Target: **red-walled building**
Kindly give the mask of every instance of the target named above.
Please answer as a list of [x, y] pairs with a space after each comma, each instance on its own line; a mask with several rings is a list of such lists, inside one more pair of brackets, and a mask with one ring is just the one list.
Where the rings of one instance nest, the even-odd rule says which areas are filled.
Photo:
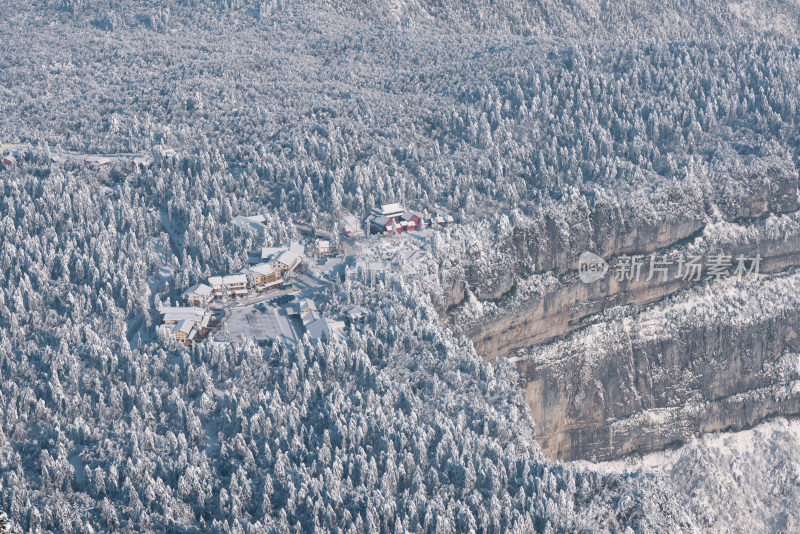
[[371, 233], [398, 233], [420, 229], [421, 225], [421, 217], [417, 214], [413, 212], [405, 210], [401, 205], [395, 203], [381, 206], [381, 208], [373, 208], [372, 212], [369, 218], [370, 224]]

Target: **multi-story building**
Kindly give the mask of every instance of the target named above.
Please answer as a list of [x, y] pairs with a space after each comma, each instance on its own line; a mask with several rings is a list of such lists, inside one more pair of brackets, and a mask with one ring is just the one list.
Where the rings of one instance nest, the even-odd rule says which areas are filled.
[[215, 296], [219, 298], [223, 296], [236, 297], [246, 296], [248, 293], [248, 283], [246, 274], [232, 274], [230, 275], [209, 277], [208, 282], [212, 288]]
[[391, 234], [420, 229], [421, 223], [421, 218], [419, 214], [407, 210], [398, 203], [382, 205], [379, 209], [374, 207], [368, 219], [370, 223], [370, 229], [372, 233], [387, 233]]
[[275, 267], [284, 273], [292, 271], [298, 267], [302, 262], [305, 251], [305, 247], [295, 241], [291, 241], [276, 247], [266, 247], [262, 249], [262, 259]]
[[273, 265], [269, 263], [260, 263], [242, 270], [242, 272], [250, 275], [251, 285], [252, 289], [262, 290], [280, 286], [283, 282], [281, 271]]
[[192, 341], [199, 335], [204, 335], [207, 333], [211, 315], [206, 309], [192, 306], [182, 307], [174, 307], [162, 306], [159, 310], [163, 317], [163, 326], [161, 327], [166, 329], [178, 340], [185, 343]]
[[213, 300], [214, 296], [213, 290], [210, 286], [201, 283], [191, 287], [182, 294], [183, 301], [187, 306], [206, 307]]

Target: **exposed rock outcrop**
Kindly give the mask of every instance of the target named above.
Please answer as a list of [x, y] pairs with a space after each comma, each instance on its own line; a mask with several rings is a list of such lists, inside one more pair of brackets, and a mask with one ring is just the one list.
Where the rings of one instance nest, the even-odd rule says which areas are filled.
[[[639, 279], [617, 280], [612, 270], [602, 279], [589, 284], [583, 283], [574, 273], [564, 278], [556, 288], [542, 294], [533, 296], [525, 305], [499, 314], [489, 320], [480, 320], [466, 332], [475, 345], [477, 352], [487, 360], [505, 356], [516, 350], [548, 342], [591, 323], [593, 316], [610, 307], [631, 304], [642, 306], [655, 302], [680, 290], [689, 288], [696, 283], [691, 277], [685, 281], [678, 273], [679, 266], [676, 261], [670, 265], [666, 278], [659, 274], [648, 281], [649, 265], [643, 265]], [[757, 235], [748, 242], [736, 244], [723, 242], [718, 236], [692, 246], [671, 251], [672, 257], [700, 254], [707, 256], [720, 251], [731, 257], [733, 264], [739, 255], [749, 258], [757, 256], [761, 257], [759, 272], [777, 272], [800, 263], [800, 233], [787, 234], [780, 232], [770, 237], [766, 228], [759, 227], [753, 230], [763, 236], [763, 240]]]
[[[786, 351], [797, 352], [798, 316], [793, 303], [753, 322], [747, 309], [727, 322], [684, 324], [678, 329], [663, 318], [664, 333], [656, 337], [642, 336], [635, 325], [641, 309], [668, 298], [700, 291], [708, 282], [679, 276], [676, 260], [665, 276], [647, 280], [648, 264], [638, 279], [618, 279], [614, 272], [623, 255], [667, 255], [672, 259], [700, 255], [705, 265], [713, 254], [760, 258], [760, 273], [779, 273], [800, 264], [800, 219], [796, 169], [789, 158], [776, 155], [745, 155], [719, 152], [703, 170], [694, 169], [680, 181], [655, 183], [652, 191], [627, 190], [624, 181], [611, 189], [596, 188], [590, 203], [574, 192], [558, 200], [545, 200], [540, 209], [502, 217], [490, 233], [485, 226], [472, 242], [463, 242], [461, 253], [474, 261], [440, 266], [442, 292], [433, 299], [443, 312], [448, 309], [452, 328], [470, 338], [484, 359], [511, 358], [517, 362], [543, 450], [552, 457], [602, 459], [659, 449], [697, 433], [750, 426], [771, 415], [799, 413], [800, 382]], [[578, 256], [589, 250], [608, 260], [611, 268], [603, 279], [587, 284], [577, 278]], [[618, 306], [633, 311], [626, 331], [606, 312]], [[613, 342], [601, 349], [585, 340], [598, 331], [614, 332]], [[774, 287], [771, 296], [781, 302], [787, 296]], [[743, 288], [738, 298], [749, 299], [754, 288]], [[570, 344], [573, 339], [586, 341], [580, 349]]]
[[[625, 254], [642, 254], [674, 246], [697, 236], [710, 219], [744, 223], [775, 214], [795, 213], [799, 208], [797, 182], [797, 172], [790, 158], [773, 155], [744, 157], [723, 152], [716, 155], [704, 173], [670, 181], [654, 175], [653, 191], [632, 190], [623, 182], [612, 189], [597, 187], [593, 190], [591, 203], [575, 191], [558, 200], [546, 199], [542, 206], [528, 207], [526, 215], [511, 213], [506, 219], [508, 229], [498, 222], [493, 229], [481, 227], [470, 243], [461, 243], [462, 250], [457, 254], [470, 260], [441, 267], [441, 294], [432, 295], [435, 303], [442, 312], [458, 305], [465, 297], [464, 288], [468, 286], [474, 295], [481, 300], [498, 300], [514, 287], [517, 281], [538, 273], [563, 273], [577, 269], [578, 258], [583, 251], [592, 251], [606, 259]], [[451, 244], [458, 241], [460, 234], [455, 233], [447, 237]]]
[[535, 420], [537, 437], [544, 452], [552, 458], [609, 460], [632, 452], [657, 450], [705, 432], [749, 427], [772, 415], [800, 414], [800, 297], [800, 275], [792, 274], [757, 283], [737, 284], [727, 281], [693, 290], [671, 302], [628, 317], [606, 315], [601, 322], [565, 340], [535, 349], [517, 361], [524, 383], [525, 395]]

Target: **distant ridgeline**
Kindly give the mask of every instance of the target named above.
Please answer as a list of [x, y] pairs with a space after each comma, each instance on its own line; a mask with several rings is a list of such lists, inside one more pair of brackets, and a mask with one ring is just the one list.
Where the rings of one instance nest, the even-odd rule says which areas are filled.
[[140, 0], [121, 4], [110, 0], [38, 0], [40, 4], [74, 15], [94, 16], [98, 29], [111, 30], [132, 22], [153, 30], [163, 30], [186, 16], [199, 17], [217, 14], [240, 14], [261, 21], [275, 18], [321, 16], [323, 11], [334, 17], [342, 16], [358, 21], [398, 28], [433, 27], [452, 32], [496, 32], [526, 37], [545, 36], [601, 39], [615, 37], [629, 39], [705, 39], [710, 36], [743, 37], [756, 34], [773, 33], [790, 37], [798, 34], [798, 7], [795, 3], [776, 0], [734, 3], [684, 0], [668, 3], [651, 0], [633, 3], [625, 0], [612, 0], [601, 4], [590, 1], [568, 2], [550, 2], [546, 0], [511, 0], [497, 3], [451, 0], [397, 1], [381, 0], [369, 2], [324, 0], [320, 2], [304, 0]]

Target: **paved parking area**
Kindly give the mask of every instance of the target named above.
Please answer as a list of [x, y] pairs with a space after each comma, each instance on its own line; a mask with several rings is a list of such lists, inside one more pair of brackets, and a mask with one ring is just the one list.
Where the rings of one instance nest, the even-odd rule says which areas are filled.
[[329, 284], [329, 282], [323, 279], [316, 277], [309, 273], [296, 273], [292, 281], [292, 285], [302, 296], [306, 296], [314, 292], [318, 289]]
[[331, 282], [307, 272], [295, 272], [285, 287], [246, 297], [242, 299], [230, 299], [225, 303], [212, 306], [220, 316], [219, 325], [213, 334], [217, 341], [242, 341], [246, 339], [252, 339], [256, 341], [273, 341], [277, 340], [287, 343], [297, 343], [302, 338], [303, 332], [302, 324], [297, 318], [288, 316], [284, 307], [273, 300], [289, 295], [301, 298], [311, 296]]
[[233, 308], [230, 316], [225, 324], [230, 337], [230, 341], [242, 341], [249, 338], [258, 341], [279, 341], [289, 344], [297, 344], [302, 337], [303, 333], [302, 323], [294, 317], [289, 317], [284, 309], [266, 305], [252, 305]]

